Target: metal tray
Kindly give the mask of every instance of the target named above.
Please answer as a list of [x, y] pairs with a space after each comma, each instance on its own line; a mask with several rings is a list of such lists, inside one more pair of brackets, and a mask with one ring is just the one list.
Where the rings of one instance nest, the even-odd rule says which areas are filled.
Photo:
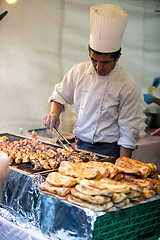
[[[10, 168], [15, 169], [24, 173], [33, 174], [40, 174], [45, 175], [50, 172], [57, 171], [58, 168], [49, 170], [45, 170], [45, 169], [38, 172], [33, 170], [33, 166], [30, 162], [28, 163], [21, 163], [19, 164], [13, 163], [11, 167], [10, 165]], [[8, 138], [9, 142], [18, 141], [20, 141], [22, 139], [33, 139], [28, 137], [19, 135], [12, 133], [4, 132], [6, 133], [0, 133], [0, 137], [3, 136], [9, 137]], [[114, 157], [107, 156], [99, 154], [95, 154], [99, 157], [99, 161], [104, 162], [104, 161], [108, 161], [114, 163], [115, 159]], [[48, 146], [54, 147], [55, 149], [57, 148], [61, 148], [61, 145], [55, 144], [57, 143], [53, 144], [48, 142], [42, 141], [40, 140], [42, 143]], [[90, 153], [90, 152], [82, 150], [77, 149], [78, 151], [79, 152]]]

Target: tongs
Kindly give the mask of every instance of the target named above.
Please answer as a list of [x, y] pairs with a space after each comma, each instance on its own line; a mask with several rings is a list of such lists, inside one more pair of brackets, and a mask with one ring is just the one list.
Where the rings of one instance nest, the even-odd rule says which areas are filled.
[[[68, 143], [68, 146], [74, 150], [75, 152], [75, 149], [72, 145], [62, 133], [55, 127], [53, 127], [53, 130], [56, 135], [58, 139], [58, 140], [62, 146], [66, 151], [70, 152], [69, 148], [67, 146]], [[67, 143], [65, 144], [63, 143], [61, 139], [61, 137], [64, 141], [65, 142]]]

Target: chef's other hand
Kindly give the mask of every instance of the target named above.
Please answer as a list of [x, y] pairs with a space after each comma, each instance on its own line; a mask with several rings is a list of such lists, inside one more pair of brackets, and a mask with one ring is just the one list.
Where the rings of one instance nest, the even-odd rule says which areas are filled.
[[160, 82], [160, 77], [156, 78], [154, 78], [152, 85], [153, 86], [155, 86], [157, 88], [159, 86]]
[[149, 94], [144, 94], [144, 100], [147, 104], [151, 104], [153, 101], [153, 95]]
[[53, 127], [59, 128], [58, 127], [60, 123], [59, 115], [58, 115], [54, 113], [50, 113], [49, 115], [45, 115], [43, 118], [43, 123], [47, 128], [49, 130], [53, 130]]
[[153, 132], [150, 134], [153, 136], [157, 136], [155, 135], [160, 136], [160, 128], [157, 129]]

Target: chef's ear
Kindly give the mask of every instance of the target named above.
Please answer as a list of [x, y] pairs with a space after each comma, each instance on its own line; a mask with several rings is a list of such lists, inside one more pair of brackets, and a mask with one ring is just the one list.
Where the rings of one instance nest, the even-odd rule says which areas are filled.
[[119, 59], [122, 54], [123, 53], [119, 53], [119, 55], [118, 55], [116, 60], [114, 61], [117, 62], [118, 62]]

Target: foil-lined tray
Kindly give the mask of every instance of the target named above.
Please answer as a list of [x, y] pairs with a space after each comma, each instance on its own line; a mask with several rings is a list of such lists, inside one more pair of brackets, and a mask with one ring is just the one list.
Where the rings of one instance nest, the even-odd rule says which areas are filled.
[[[13, 163], [11, 167], [12, 168], [24, 173], [29, 174], [40, 174], [45, 175], [50, 172], [57, 170], [57, 167], [56, 169], [52, 169], [48, 170], [43, 169], [40, 171], [34, 171], [33, 168], [34, 168], [32, 164], [29, 162], [27, 163], [21, 163], [19, 164]], [[3, 136], [9, 137], [8, 138], [9, 142], [18, 141], [20, 141], [22, 139], [31, 139], [33, 138], [26, 137], [12, 133], [0, 133], [0, 137]], [[100, 161], [108, 161], [112, 162], [116, 159], [114, 157], [102, 155], [100, 154], [96, 154], [99, 158]], [[42, 143], [48, 146], [54, 147], [55, 149], [57, 148], [61, 148], [61, 145], [55, 144], [48, 142], [39, 140], [42, 142]], [[87, 151], [79, 150], [76, 151], [87, 153]]]
[[[69, 203], [67, 200], [59, 199], [49, 194], [40, 191], [39, 186], [44, 180], [44, 174], [48, 174], [46, 172], [35, 174], [28, 173], [26, 170], [17, 169], [14, 167], [10, 167], [9, 173], [5, 180], [3, 189], [2, 204], [0, 207], [0, 215], [6, 219], [15, 223], [15, 224], [24, 228], [38, 229], [45, 235], [50, 239], [55, 239], [55, 238], [63, 240], [69, 239], [72, 240], [89, 240], [93, 238], [94, 225], [97, 220], [97, 218], [108, 213], [104, 212], [98, 212]], [[151, 199], [141, 202], [140, 205], [148, 201], [152, 201], [160, 199], [160, 194]], [[4, 134], [10, 139], [15, 140], [15, 134]], [[130, 208], [136, 204], [130, 204], [123, 208]], [[119, 211], [115, 208], [113, 208], [108, 211]], [[16, 136], [16, 137], [23, 138], [20, 136]]]
[[[93, 236], [94, 225], [98, 217], [107, 214], [107, 212], [95, 212], [92, 210], [67, 202], [67, 200], [58, 199], [50, 194], [46, 194], [40, 191], [39, 187], [40, 183], [44, 180], [40, 174], [36, 175], [31, 175], [23, 173], [14, 169], [10, 169], [8, 175], [5, 180], [3, 190], [2, 204], [0, 207], [0, 215], [6, 219], [13, 222], [17, 225], [23, 228], [39, 229], [42, 233], [50, 239], [59, 239], [64, 240], [68, 239], [72, 240], [91, 240]], [[135, 205], [143, 203], [160, 199], [160, 195], [156, 195], [156, 196], [148, 200], [138, 203], [130, 204], [122, 208], [129, 208]], [[115, 208], [113, 208], [108, 211], [109, 212], [119, 211]]]
[[[14, 169], [23, 173], [30, 174], [46, 174], [50, 172], [54, 171], [54, 169], [48, 170], [43, 169], [40, 171], [34, 171], [33, 169], [34, 167], [30, 162], [17, 164], [13, 162], [11, 166], [9, 167], [12, 169]], [[0, 137], [2, 136], [6, 136], [8, 138], [9, 142], [18, 141], [20, 141], [22, 139], [33, 139], [25, 136], [18, 135], [13, 133], [4, 132], [6, 133], [0, 133]], [[52, 144], [48, 142], [45, 142], [40, 140], [43, 144], [53, 147], [57, 148], [60, 147], [60, 146]]]

